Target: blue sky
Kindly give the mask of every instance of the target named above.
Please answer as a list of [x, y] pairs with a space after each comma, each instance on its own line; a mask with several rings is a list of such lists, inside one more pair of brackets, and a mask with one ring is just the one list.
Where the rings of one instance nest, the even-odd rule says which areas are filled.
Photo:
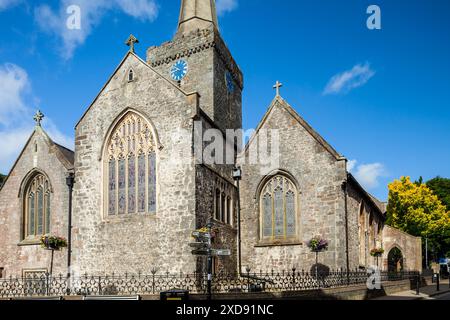
[[[387, 183], [403, 175], [428, 179], [438, 175], [450, 177], [450, 76], [450, 18], [450, 2], [446, 0], [386, 1], [286, 0], [272, 1], [250, 0], [217, 0], [221, 33], [245, 75], [245, 88], [243, 100], [245, 129], [255, 128], [275, 95], [271, 87], [279, 79], [284, 85], [280, 93], [328, 142], [351, 161], [352, 171], [368, 190], [383, 200], [387, 198]], [[131, 32], [141, 41], [136, 52], [144, 58], [146, 48], [170, 40], [175, 31], [179, 12], [179, 0], [65, 0], [43, 1], [0, 0], [0, 151], [0, 172], [7, 172], [33, 128], [32, 114], [39, 107], [46, 115], [45, 128], [55, 140], [71, 147], [75, 124], [128, 50], [124, 42]], [[79, 4], [82, 10], [82, 30], [74, 34], [64, 27], [67, 16], [65, 9], [72, 4]], [[366, 27], [367, 7], [374, 4], [381, 8], [382, 30], [370, 30]]]

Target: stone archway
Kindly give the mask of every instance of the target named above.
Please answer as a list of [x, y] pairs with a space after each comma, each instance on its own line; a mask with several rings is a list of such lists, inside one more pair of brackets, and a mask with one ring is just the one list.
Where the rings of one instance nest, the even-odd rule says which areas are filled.
[[404, 267], [404, 259], [402, 251], [397, 247], [394, 247], [389, 251], [388, 256], [388, 272], [399, 272], [403, 271]]

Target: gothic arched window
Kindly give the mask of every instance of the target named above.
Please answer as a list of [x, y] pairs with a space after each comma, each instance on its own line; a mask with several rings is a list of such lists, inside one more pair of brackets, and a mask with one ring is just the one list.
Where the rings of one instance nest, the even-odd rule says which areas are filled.
[[297, 236], [297, 206], [298, 192], [293, 182], [285, 176], [277, 175], [268, 181], [262, 189], [260, 196], [260, 202], [262, 226], [262, 238], [275, 240], [280, 239], [292, 238]]
[[105, 159], [105, 171], [107, 178], [106, 203], [107, 213], [109, 216], [139, 213], [156, 213], [156, 151], [155, 142], [150, 125], [144, 118], [133, 112], [128, 112], [116, 126], [111, 135], [108, 141]]
[[33, 178], [27, 185], [24, 196], [24, 232], [25, 238], [36, 237], [48, 234], [50, 231], [51, 203], [51, 191], [49, 182], [45, 176], [41, 174], [37, 174]]

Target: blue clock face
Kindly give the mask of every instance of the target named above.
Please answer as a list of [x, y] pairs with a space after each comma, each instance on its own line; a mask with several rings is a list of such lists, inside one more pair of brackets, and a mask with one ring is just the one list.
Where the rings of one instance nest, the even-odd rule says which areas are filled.
[[235, 88], [234, 83], [233, 77], [232, 77], [231, 73], [227, 71], [225, 77], [227, 88], [229, 93], [233, 93]]
[[183, 79], [187, 74], [188, 70], [188, 66], [187, 62], [183, 60], [178, 60], [171, 68], [171, 74], [172, 78], [176, 81], [179, 81]]

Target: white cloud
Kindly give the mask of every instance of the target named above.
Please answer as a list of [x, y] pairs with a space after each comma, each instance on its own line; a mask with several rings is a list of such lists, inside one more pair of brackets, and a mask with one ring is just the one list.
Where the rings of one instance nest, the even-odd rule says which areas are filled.
[[218, 15], [222, 15], [228, 12], [230, 12], [234, 10], [238, 7], [238, 0], [217, 0], [216, 7]]
[[347, 170], [350, 172], [352, 172], [354, 168], [355, 168], [357, 164], [357, 160], [349, 160], [347, 164]]
[[[64, 59], [68, 60], [72, 57], [76, 48], [84, 43], [93, 30], [100, 22], [103, 17], [108, 11], [117, 10], [123, 11], [126, 14], [142, 21], [153, 21], [158, 16], [158, 7], [155, 0], [60, 0], [59, 11], [54, 11], [49, 5], [42, 5], [36, 8], [35, 13], [35, 19], [42, 30], [55, 35], [63, 41], [63, 45], [59, 49], [60, 53]], [[79, 29], [71, 29], [67, 28], [67, 19], [71, 16], [67, 12], [67, 8], [74, 5], [79, 6], [81, 19], [81, 25]]]
[[348, 162], [348, 171], [351, 172], [364, 188], [370, 190], [378, 187], [380, 183], [379, 179], [386, 176], [387, 172], [384, 165], [380, 163], [365, 164], [357, 165], [357, 160], [352, 160]]
[[372, 70], [369, 63], [366, 62], [365, 64], [357, 64], [350, 70], [345, 71], [336, 75], [331, 78], [324, 91], [323, 95], [346, 93], [356, 88], [360, 87], [364, 85], [375, 75], [375, 71]]
[[[31, 84], [27, 72], [17, 65], [7, 63], [0, 66], [0, 165], [0, 173], [7, 173], [18, 156], [27, 140], [33, 131], [34, 126], [33, 117], [35, 110], [29, 106], [31, 101], [37, 100], [31, 94]], [[54, 141], [67, 147], [73, 148], [73, 140], [62, 133], [52, 121], [48, 118], [43, 121], [43, 126]]]
[[21, 2], [23, 0], [0, 0], [0, 11], [4, 10], [9, 9], [9, 8], [14, 6]]
[[29, 80], [26, 71], [14, 64], [8, 63], [0, 66], [0, 125], [6, 126], [11, 125], [11, 121], [19, 114], [25, 113], [26, 109], [25, 104], [23, 100], [29, 89]]

